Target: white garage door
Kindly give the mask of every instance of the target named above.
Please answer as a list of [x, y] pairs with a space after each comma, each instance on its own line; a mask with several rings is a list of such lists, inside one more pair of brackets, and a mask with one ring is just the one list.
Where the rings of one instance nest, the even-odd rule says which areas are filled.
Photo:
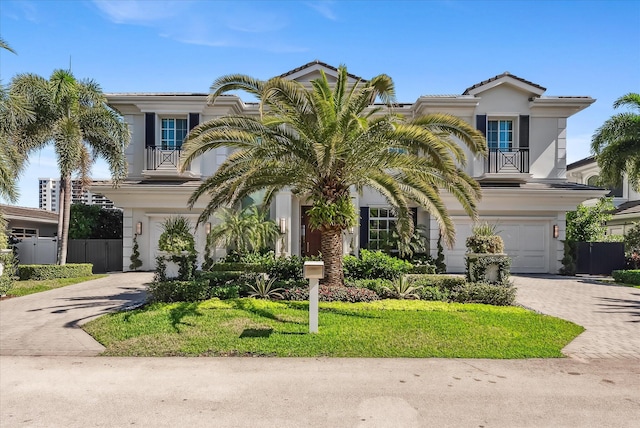
[[[551, 231], [549, 222], [543, 221], [514, 221], [499, 220], [488, 222], [492, 224], [497, 223], [498, 234], [502, 237], [505, 245], [505, 251], [511, 258], [511, 273], [547, 273], [549, 269], [548, 253], [549, 237]], [[460, 273], [465, 271], [464, 257], [466, 250], [465, 242], [467, 237], [471, 235], [472, 221], [466, 220], [455, 220], [456, 228], [456, 244], [452, 250], [445, 250], [445, 260], [448, 272]]]

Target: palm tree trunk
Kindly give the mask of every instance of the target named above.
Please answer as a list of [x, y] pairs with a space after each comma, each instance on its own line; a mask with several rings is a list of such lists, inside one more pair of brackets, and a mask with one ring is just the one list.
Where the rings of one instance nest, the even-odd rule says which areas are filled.
[[58, 233], [58, 250], [57, 259], [59, 265], [65, 265], [67, 256], [68, 237], [70, 217], [71, 193], [71, 176], [62, 176], [60, 182], [60, 199]]
[[343, 285], [343, 280], [344, 276], [343, 271], [343, 252], [342, 231], [339, 229], [322, 230], [321, 247], [322, 257], [325, 264], [325, 276], [322, 282], [325, 285], [335, 286], [338, 285]]

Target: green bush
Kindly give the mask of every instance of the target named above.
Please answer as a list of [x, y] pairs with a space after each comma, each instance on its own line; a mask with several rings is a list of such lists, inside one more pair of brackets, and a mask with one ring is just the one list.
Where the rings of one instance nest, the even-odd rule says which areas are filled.
[[266, 266], [262, 264], [255, 263], [233, 262], [220, 262], [212, 265], [209, 271], [218, 272], [226, 272], [230, 271], [241, 272], [266, 272]]
[[351, 279], [346, 281], [345, 280], [345, 285], [350, 287], [363, 288], [370, 290], [376, 293], [381, 298], [392, 298], [388, 290], [392, 286], [392, 281], [387, 279]]
[[516, 292], [515, 287], [511, 286], [493, 285], [485, 283], [466, 283], [453, 291], [449, 300], [459, 303], [479, 303], [500, 306], [507, 306], [511, 305], [515, 302]]
[[224, 285], [212, 287], [209, 288], [209, 292], [207, 298], [218, 298], [222, 300], [229, 299], [238, 298], [240, 295], [240, 285], [228, 284], [230, 285]]
[[437, 287], [440, 289], [450, 291], [465, 284], [466, 282], [465, 278], [460, 276], [446, 275], [439, 275], [409, 275], [408, 280], [414, 284], [426, 287]]
[[436, 267], [433, 265], [415, 265], [410, 269], [409, 273], [412, 274], [436, 274]]
[[408, 262], [388, 255], [379, 251], [369, 251], [363, 248], [360, 252], [360, 258], [348, 255], [344, 257], [343, 264], [344, 273], [346, 278], [359, 279], [376, 279], [380, 278], [393, 280], [409, 272], [412, 268], [412, 264]]
[[208, 280], [201, 280], [183, 281], [160, 281], [151, 283], [148, 287], [151, 302], [162, 302], [166, 303], [175, 302], [193, 302], [203, 300], [210, 298], [210, 288]]
[[441, 288], [437, 286], [423, 286], [418, 290], [418, 294], [421, 300], [432, 301], [441, 301], [445, 302], [449, 301], [451, 295], [451, 291], [449, 289]]
[[0, 262], [3, 266], [3, 272], [0, 278], [0, 296], [6, 295], [8, 291], [12, 288], [15, 277], [16, 267], [16, 261], [14, 257], [13, 252], [8, 252], [0, 254]]
[[[341, 286], [331, 286], [319, 285], [319, 301], [326, 302], [340, 301], [345, 302], [370, 302], [375, 300], [379, 300], [379, 296], [374, 292], [365, 288]], [[303, 301], [309, 299], [309, 288], [296, 287], [282, 292], [283, 298], [285, 300]]]
[[278, 280], [303, 280], [303, 269], [304, 259], [296, 256], [292, 256], [290, 257], [279, 257], [272, 260], [268, 263], [266, 271], [270, 278], [275, 278]]
[[92, 275], [92, 264], [68, 264], [64, 265], [18, 265], [18, 276], [20, 280], [43, 280], [59, 278], [72, 278], [90, 276]]
[[640, 270], [616, 270], [611, 273], [615, 281], [618, 282], [627, 284], [640, 285]]

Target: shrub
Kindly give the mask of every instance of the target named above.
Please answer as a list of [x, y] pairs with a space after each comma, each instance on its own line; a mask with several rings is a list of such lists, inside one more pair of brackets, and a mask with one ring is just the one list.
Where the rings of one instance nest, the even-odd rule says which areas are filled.
[[375, 279], [380, 278], [392, 280], [410, 272], [412, 264], [408, 262], [388, 255], [379, 251], [369, 251], [363, 248], [360, 252], [360, 258], [353, 256], [345, 256], [343, 265], [345, 277], [356, 279]]
[[618, 282], [627, 284], [640, 285], [640, 270], [616, 270], [611, 273], [615, 281]]
[[255, 263], [233, 262], [221, 262], [213, 264], [208, 271], [217, 272], [266, 272], [266, 268], [263, 264]]
[[436, 287], [442, 290], [446, 290], [450, 291], [466, 283], [465, 278], [460, 276], [446, 275], [409, 275], [408, 280], [413, 284], [425, 287]]
[[273, 279], [267, 279], [265, 275], [258, 275], [255, 279], [255, 284], [249, 286], [250, 290], [249, 297], [253, 297], [263, 299], [271, 299], [278, 298], [282, 300], [283, 296], [280, 292], [285, 290], [280, 288], [274, 287], [275, 278]]
[[92, 275], [92, 264], [68, 264], [64, 265], [18, 265], [18, 276], [20, 280], [43, 280], [59, 278], [72, 278], [90, 276]]
[[266, 271], [270, 277], [279, 280], [303, 280], [303, 269], [304, 259], [297, 256], [292, 256], [290, 257], [279, 257], [271, 260], [266, 267]]
[[387, 289], [392, 286], [392, 281], [387, 279], [358, 279], [356, 280], [352, 279], [346, 281], [345, 285], [349, 287], [365, 288], [374, 292], [381, 298], [391, 298], [392, 296], [388, 293]]
[[[379, 300], [379, 296], [374, 292], [368, 289], [364, 288], [341, 286], [331, 286], [319, 285], [319, 301], [326, 302], [340, 301], [345, 302], [370, 302], [375, 300]], [[283, 292], [283, 299], [288, 300], [303, 301], [309, 299], [309, 292], [308, 288], [296, 287]]]
[[162, 226], [163, 231], [160, 236], [158, 244], [158, 249], [172, 254], [179, 254], [185, 251], [191, 253], [195, 253], [195, 240], [192, 233], [190, 222], [185, 218], [181, 216], [167, 218], [163, 223]]
[[174, 302], [191, 302], [205, 300], [210, 297], [210, 287], [208, 281], [201, 279], [200, 280], [184, 281], [162, 281], [152, 282], [148, 287], [148, 291], [150, 295], [150, 300], [154, 302], [163, 302], [167, 303]]
[[131, 264], [129, 265], [129, 269], [132, 270], [137, 271], [138, 268], [142, 266], [142, 262], [139, 257], [140, 257], [139, 246], [137, 240], [137, 234], [133, 239], [133, 244], [132, 253], [130, 257]]
[[405, 276], [402, 276], [396, 280], [392, 282], [390, 286], [386, 287], [386, 290], [392, 297], [403, 300], [404, 299], [420, 299], [419, 290], [423, 287], [421, 286], [409, 281]]
[[209, 292], [207, 298], [218, 298], [222, 300], [229, 299], [238, 298], [240, 295], [240, 285], [230, 284], [228, 285], [224, 285], [212, 287], [209, 287]]
[[412, 274], [435, 274], [436, 272], [436, 267], [433, 265], [415, 265], [410, 269], [409, 273]]
[[436, 286], [423, 286], [418, 290], [418, 294], [421, 300], [432, 301], [440, 301], [447, 302], [451, 295], [451, 291], [447, 289]]
[[467, 283], [456, 288], [451, 295], [450, 300], [459, 303], [479, 303], [500, 306], [507, 306], [512, 305], [515, 301], [516, 289], [512, 286], [493, 285], [485, 283]]
[[13, 285], [13, 282], [15, 278], [16, 268], [16, 261], [13, 255], [13, 252], [9, 251], [8, 252], [0, 253], [0, 264], [2, 264], [2, 275], [0, 275], [0, 296], [6, 295]]

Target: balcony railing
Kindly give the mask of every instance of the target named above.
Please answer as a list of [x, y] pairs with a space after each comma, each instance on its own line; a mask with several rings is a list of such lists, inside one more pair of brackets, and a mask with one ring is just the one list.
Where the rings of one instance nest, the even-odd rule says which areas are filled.
[[159, 147], [146, 147], [146, 169], [151, 170], [168, 169], [177, 170], [179, 162], [181, 151], [180, 149], [163, 149]]
[[502, 149], [490, 148], [489, 151], [485, 166], [485, 173], [494, 174], [504, 173], [505, 174], [525, 174], [529, 173], [529, 148], [514, 148]]

